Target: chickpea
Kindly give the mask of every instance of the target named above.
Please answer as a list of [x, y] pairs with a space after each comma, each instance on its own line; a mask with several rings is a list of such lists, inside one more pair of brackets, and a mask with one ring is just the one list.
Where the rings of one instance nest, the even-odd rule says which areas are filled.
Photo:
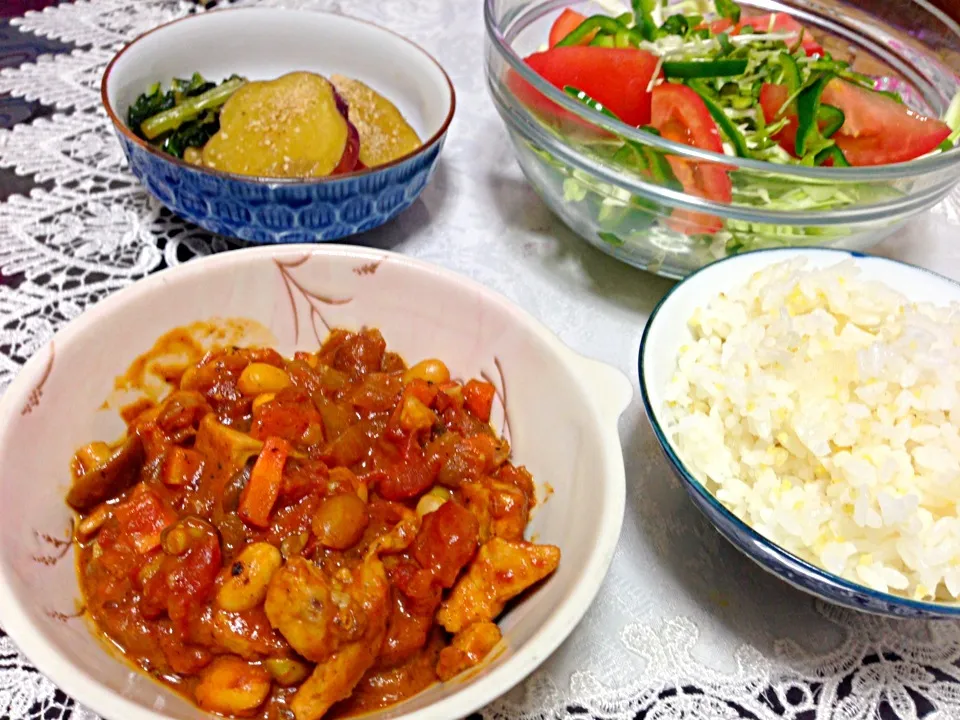
[[313, 517], [312, 530], [322, 544], [332, 549], [343, 550], [350, 548], [361, 539], [369, 521], [366, 505], [357, 495], [351, 493], [330, 497], [324, 500]]
[[305, 662], [292, 658], [269, 658], [264, 661], [264, 665], [277, 684], [286, 687], [300, 684], [311, 673], [311, 666]]
[[265, 404], [271, 401], [275, 398], [275, 393], [271, 392], [266, 392], [264, 393], [258, 394], [252, 403], [252, 410], [255, 411], [260, 407]]
[[427, 493], [422, 496], [418, 502], [416, 508], [416, 512], [418, 516], [422, 517], [439, 509], [452, 496], [448, 489], [438, 486], [436, 486]]
[[291, 385], [291, 380], [285, 371], [270, 364], [253, 362], [243, 370], [237, 383], [237, 389], [245, 395], [257, 395], [270, 392], [275, 393]]
[[183, 555], [190, 548], [190, 537], [189, 530], [181, 522], [163, 531], [161, 537], [161, 541], [164, 552], [170, 555], [177, 556]]
[[417, 363], [405, 371], [403, 378], [404, 382], [408, 383], [415, 379], [421, 379], [430, 383], [440, 383], [450, 381], [450, 372], [446, 365], [439, 359], [426, 359]]
[[309, 532], [302, 532], [297, 534], [286, 537], [281, 541], [280, 550], [282, 557], [286, 560], [299, 556], [306, 547], [309, 540]]
[[236, 558], [229, 570], [229, 575], [220, 588], [217, 594], [216, 603], [221, 609], [232, 612], [242, 612], [256, 607], [262, 603], [266, 595], [268, 585], [273, 575], [280, 567], [283, 561], [281, 553], [275, 546], [265, 542], [257, 542], [246, 546]]
[[220, 656], [202, 672], [200, 681], [195, 690], [196, 701], [203, 710], [214, 712], [224, 715], [250, 715], [267, 699], [271, 689], [271, 676], [265, 668], [247, 663], [235, 656]]
[[99, 506], [91, 513], [81, 520], [77, 525], [75, 535], [78, 540], [82, 542], [88, 540], [97, 534], [106, 521], [112, 517], [112, 508], [108, 505], [103, 504]]

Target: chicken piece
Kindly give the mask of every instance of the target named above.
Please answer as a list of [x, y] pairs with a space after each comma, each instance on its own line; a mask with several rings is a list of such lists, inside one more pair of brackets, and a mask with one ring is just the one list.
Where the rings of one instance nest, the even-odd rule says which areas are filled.
[[195, 450], [207, 458], [216, 460], [205, 463], [199, 486], [201, 495], [212, 503], [220, 504], [224, 495], [224, 490], [232, 479], [240, 472], [251, 458], [257, 456], [263, 448], [263, 443], [244, 433], [218, 422], [213, 413], [204, 416], [200, 421], [194, 446]]
[[551, 545], [538, 545], [521, 541], [509, 541], [495, 536], [480, 547], [476, 557], [454, 587], [450, 597], [442, 604], [436, 619], [448, 632], [456, 633], [474, 623], [491, 621], [495, 619], [508, 601], [555, 571], [560, 559], [560, 549]]
[[420, 529], [422, 518], [412, 510], [395, 502], [394, 507], [399, 511], [400, 519], [390, 531], [376, 538], [370, 545], [367, 551], [367, 557], [371, 558], [380, 554], [396, 554], [404, 551], [414, 542]]
[[410, 600], [400, 590], [394, 590], [393, 604], [387, 632], [377, 659], [377, 668], [390, 668], [398, 666], [420, 651], [426, 643], [430, 632], [434, 625], [433, 619], [441, 597], [437, 592], [436, 603], [431, 607], [423, 608], [428, 612], [415, 612], [416, 603]]
[[391, 613], [391, 589], [380, 554], [403, 551], [413, 541], [419, 528], [419, 516], [407, 508], [400, 520], [394, 527], [371, 543], [361, 564], [351, 571], [344, 569], [335, 573], [335, 577], [303, 558], [293, 558], [272, 577], [264, 608], [272, 625], [281, 632], [294, 649], [306, 658], [318, 663], [311, 675], [298, 689], [291, 704], [296, 720], [318, 720], [337, 702], [346, 698], [375, 662], [387, 631], [387, 623]]
[[215, 610], [212, 621], [212, 632], [214, 640], [218, 646], [249, 661], [255, 661], [282, 651], [285, 647], [282, 641], [275, 633], [262, 609], [255, 608], [241, 612], [230, 612], [223, 610]]
[[514, 485], [488, 478], [480, 483], [464, 483], [460, 489], [467, 507], [476, 517], [480, 524], [480, 541], [485, 541], [492, 537], [499, 537], [513, 541], [521, 541], [529, 519], [529, 501], [523, 491]]
[[456, 634], [452, 641], [451, 645], [443, 649], [440, 654], [436, 670], [439, 680], [446, 682], [466, 670], [480, 663], [500, 640], [502, 636], [499, 628], [495, 623], [479, 622], [467, 627]]
[[318, 664], [312, 673], [296, 692], [290, 706], [297, 720], [317, 720], [325, 715], [332, 705], [350, 696], [354, 688], [374, 663], [378, 641], [374, 636], [368, 645], [362, 642], [350, 644], [324, 663]]
[[271, 625], [281, 633], [295, 650], [306, 659], [316, 662], [323, 662], [335, 654], [345, 644], [355, 641], [364, 635], [368, 619], [359, 600], [349, 592], [350, 572], [335, 578], [324, 572], [318, 565], [301, 557], [293, 557], [275, 573], [268, 588], [264, 608]]
[[253, 715], [257, 708], [262, 705], [268, 696], [271, 688], [270, 675], [263, 667], [247, 663], [240, 659], [232, 656], [225, 656], [217, 659], [202, 672], [199, 684], [195, 688], [196, 702], [202, 709], [222, 715], [243, 717]]

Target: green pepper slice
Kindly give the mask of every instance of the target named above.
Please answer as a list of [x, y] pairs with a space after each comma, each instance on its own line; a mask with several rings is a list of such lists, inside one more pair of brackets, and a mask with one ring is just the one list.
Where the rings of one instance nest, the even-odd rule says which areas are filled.
[[796, 93], [801, 89], [801, 76], [799, 67], [795, 57], [785, 52], [781, 52], [777, 58], [777, 63], [780, 65], [783, 77], [781, 82], [786, 85], [791, 96]]
[[798, 128], [796, 138], [796, 154], [802, 158], [822, 137], [817, 120], [818, 120], [823, 90], [832, 78], [832, 74], [828, 73], [821, 76], [812, 83], [800, 91], [796, 99]]
[[614, 36], [599, 32], [589, 44], [590, 46], [611, 48], [615, 47], [615, 41]]
[[720, 130], [733, 146], [737, 155], [741, 157], [749, 157], [750, 153], [746, 143], [746, 139], [742, 133], [726, 114], [721, 106], [714, 99], [702, 84], [696, 82], [692, 82], [687, 84], [697, 92]]
[[664, 75], [668, 78], [690, 79], [695, 78], [726, 77], [744, 74], [748, 64], [747, 59], [720, 59], [712, 61], [667, 61], [662, 64]]
[[597, 31], [611, 35], [615, 35], [618, 30], [624, 29], [624, 26], [615, 19], [604, 15], [595, 15], [586, 19], [575, 29], [571, 32], [558, 43], [556, 47], [571, 46], [575, 46], [581, 44], [585, 38], [593, 32]]
[[833, 167], [851, 167], [839, 147], [833, 145], [824, 149], [817, 153], [814, 159], [814, 165], [821, 166], [829, 159], [833, 159]]
[[831, 138], [839, 129], [845, 120], [845, 115], [841, 109], [831, 105], [821, 104], [819, 109], [818, 120], [822, 125], [819, 130], [824, 138]]
[[575, 87], [567, 85], [563, 88], [565, 93], [572, 97], [593, 110], [606, 116], [616, 120], [620, 120], [617, 115], [583, 91]]
[[635, 27], [639, 28], [643, 38], [648, 41], [652, 41], [656, 39], [658, 34], [658, 29], [652, 19], [652, 13], [656, 5], [657, 0], [631, 0], [631, 6], [633, 11]]
[[[651, 147], [632, 141], [626, 142], [644, 157], [651, 177], [660, 185], [679, 192], [683, 192], [683, 186], [676, 177], [669, 163], [662, 153]], [[659, 136], [661, 134], [654, 128], [644, 125], [640, 130]]]

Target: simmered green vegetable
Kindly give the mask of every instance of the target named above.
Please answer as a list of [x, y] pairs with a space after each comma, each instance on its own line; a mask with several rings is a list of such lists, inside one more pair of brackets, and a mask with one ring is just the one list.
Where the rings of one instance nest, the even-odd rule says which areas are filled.
[[162, 91], [159, 83], [154, 84], [131, 105], [127, 114], [127, 126], [141, 138], [150, 142], [174, 157], [183, 158], [186, 150], [191, 147], [200, 148], [220, 129], [219, 110], [229, 97], [246, 82], [243, 78], [234, 76], [219, 84], [208, 81], [199, 73], [195, 72], [189, 79], [173, 78], [169, 91]]
[[146, 138], [152, 140], [165, 133], [178, 129], [185, 122], [194, 120], [201, 115], [204, 111], [221, 107], [230, 97], [237, 90], [245, 84], [245, 80], [238, 78], [234, 78], [223, 83], [198, 96], [187, 96], [181, 103], [148, 118], [141, 123], [140, 128]]

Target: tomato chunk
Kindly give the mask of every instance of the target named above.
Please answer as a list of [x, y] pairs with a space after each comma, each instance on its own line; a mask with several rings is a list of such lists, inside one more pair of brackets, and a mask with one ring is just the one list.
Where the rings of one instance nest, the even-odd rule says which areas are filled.
[[[578, 27], [583, 21], [587, 19], [586, 16], [567, 7], [558, 17], [551, 28], [549, 35], [549, 47], [554, 47]], [[579, 44], [586, 45], [598, 34], [594, 31], [583, 38]]]
[[[716, 124], [703, 101], [695, 91], [687, 86], [671, 83], [665, 83], [655, 87], [652, 96], [652, 124], [664, 138], [677, 142], [718, 153], [723, 153], [722, 141]], [[685, 192], [705, 199], [729, 203], [732, 199], [732, 183], [725, 168], [714, 163], [700, 162], [668, 155], [667, 160]], [[722, 226], [722, 221], [716, 216], [684, 210], [675, 210], [670, 225], [679, 231], [691, 234], [717, 232]]]
[[414, 444], [407, 456], [387, 469], [378, 479], [377, 489], [381, 496], [390, 501], [400, 501], [412, 499], [428, 489], [433, 485], [439, 471], [439, 461], [435, 458], [426, 458], [419, 446]]
[[168, 508], [155, 493], [142, 484], [137, 486], [128, 500], [115, 508], [114, 512], [123, 533], [128, 536], [139, 553], [145, 554], [159, 546], [163, 530], [176, 521], [176, 516], [172, 509]]
[[[774, 13], [742, 17], [736, 27], [730, 19], [725, 18], [710, 23], [709, 28], [714, 35], [725, 31], [731, 35], [737, 35], [746, 27], [750, 27], [758, 33], [789, 33], [794, 34], [798, 37], [803, 33], [801, 45], [808, 56], [824, 55], [824, 49], [814, 37], [812, 33], [794, 18], [784, 13]], [[796, 39], [786, 40], [787, 45], [792, 45]]]
[[[924, 116], [884, 95], [839, 79], [833, 79], [824, 89], [822, 103], [838, 107], [844, 114], [844, 123], [833, 137], [848, 162], [854, 166], [874, 166], [908, 161], [932, 151], [951, 134], [950, 127], [939, 120]], [[790, 94], [785, 86], [766, 84], [761, 88], [760, 101], [766, 122], [773, 122]], [[794, 155], [797, 124], [791, 107], [785, 112], [790, 122], [775, 138], [784, 149]]]
[[[562, 90], [567, 85], [583, 91], [607, 108], [625, 123], [636, 127], [650, 122], [651, 93], [648, 87], [658, 65], [657, 57], [643, 50], [582, 46], [554, 48], [530, 55], [525, 61], [531, 68], [554, 86]], [[512, 72], [507, 83], [519, 99], [534, 110], [583, 127], [587, 124], [564, 111], [517, 75]]]
[[468, 411], [478, 419], [484, 422], [489, 422], [496, 390], [491, 383], [471, 379], [463, 389], [464, 403]]
[[456, 502], [451, 500], [441, 505], [439, 509], [424, 516], [422, 526], [414, 543], [413, 552], [415, 559], [426, 569], [430, 569], [442, 585], [448, 588], [452, 586], [461, 570], [472, 558], [477, 550], [479, 539], [479, 523], [475, 515]]

